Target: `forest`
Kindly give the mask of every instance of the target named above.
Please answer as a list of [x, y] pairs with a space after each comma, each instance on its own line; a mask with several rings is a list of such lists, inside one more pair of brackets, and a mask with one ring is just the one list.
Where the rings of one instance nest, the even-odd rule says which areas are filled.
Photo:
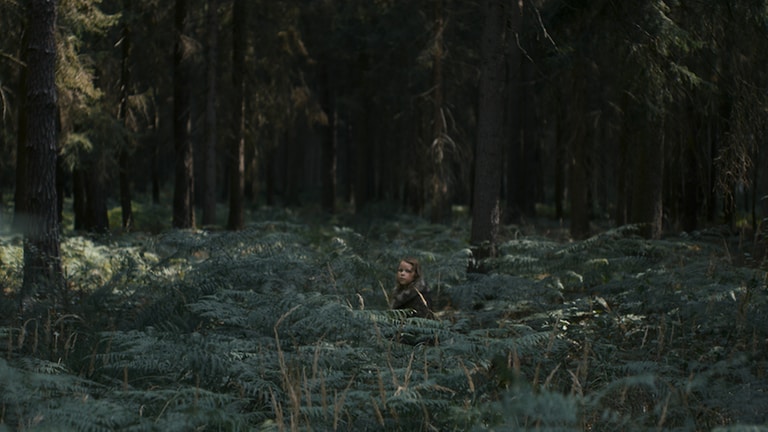
[[[765, 143], [768, 123], [768, 4], [763, 0], [173, 0], [0, 0], [0, 148], [7, 156], [0, 165], [0, 431], [378, 430], [427, 431], [768, 431], [768, 254], [761, 226], [768, 216]], [[398, 263], [405, 257], [419, 258], [434, 296], [434, 320], [387, 307]]]

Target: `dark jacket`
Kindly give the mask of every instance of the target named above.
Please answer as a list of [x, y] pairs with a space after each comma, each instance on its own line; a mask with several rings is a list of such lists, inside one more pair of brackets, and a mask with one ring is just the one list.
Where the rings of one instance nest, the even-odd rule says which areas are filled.
[[404, 287], [397, 285], [394, 289], [390, 298], [390, 309], [410, 309], [414, 311], [412, 316], [427, 318], [434, 318], [432, 310], [432, 302], [429, 288], [421, 278]]

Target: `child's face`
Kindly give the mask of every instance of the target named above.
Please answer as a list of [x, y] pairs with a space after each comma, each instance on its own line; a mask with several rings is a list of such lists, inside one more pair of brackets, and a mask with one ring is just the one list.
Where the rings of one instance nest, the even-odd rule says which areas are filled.
[[415, 277], [414, 266], [406, 261], [401, 261], [398, 267], [397, 274], [397, 280], [398, 284], [403, 285], [407, 285], [413, 282]]

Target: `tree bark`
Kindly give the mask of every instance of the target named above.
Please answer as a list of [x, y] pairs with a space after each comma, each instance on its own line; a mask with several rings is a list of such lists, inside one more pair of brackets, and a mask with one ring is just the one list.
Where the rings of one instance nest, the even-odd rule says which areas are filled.
[[518, 178], [519, 212], [524, 217], [536, 217], [536, 211], [537, 193], [539, 189], [540, 173], [540, 167], [536, 105], [536, 92], [534, 87], [536, 66], [530, 61], [521, 57], [521, 78], [522, 82], [520, 108], [522, 115], [521, 119], [520, 140], [521, 145], [520, 152], [520, 157], [523, 162]]
[[218, 0], [207, 0], [207, 30], [208, 40], [207, 44], [206, 75], [207, 91], [206, 95], [205, 128], [206, 137], [205, 141], [204, 184], [202, 222], [204, 226], [216, 225], [216, 178], [217, 150], [217, 117], [216, 113], [217, 93], [217, 76], [218, 38]]
[[430, 152], [432, 163], [432, 169], [429, 194], [430, 198], [430, 222], [435, 223], [441, 223], [450, 213], [450, 203], [448, 199], [448, 185], [445, 160], [447, 128], [443, 110], [444, 106], [444, 76], [443, 67], [444, 47], [445, 13], [443, 0], [436, 0], [432, 74], [433, 94], [433, 108], [432, 131]]
[[583, 239], [590, 234], [589, 222], [588, 193], [589, 186], [587, 161], [589, 156], [588, 147], [590, 132], [587, 120], [588, 106], [587, 84], [584, 80], [588, 79], [585, 65], [583, 61], [577, 61], [573, 68], [573, 87], [571, 88], [572, 96], [569, 113], [571, 119], [566, 124], [571, 128], [572, 136], [570, 143], [568, 157], [568, 183], [571, 213], [570, 224], [570, 235], [576, 239]]
[[569, 184], [571, 215], [570, 234], [575, 239], [582, 239], [588, 237], [590, 233], [589, 222], [588, 199], [588, 173], [586, 163], [588, 157], [586, 137], [583, 135], [575, 137], [571, 144], [571, 149], [569, 169]]
[[[736, 180], [730, 175], [725, 175], [720, 182], [720, 190], [722, 198], [722, 208], [723, 222], [732, 229], [735, 225], [736, 209], [735, 195], [736, 186]], [[719, 106], [719, 119], [718, 123], [719, 129], [717, 137], [718, 148], [725, 149], [732, 145], [727, 138], [731, 132], [731, 122], [733, 122], [733, 103], [731, 94], [723, 94]], [[720, 166], [720, 171], [729, 172], [728, 161], [725, 166]], [[718, 150], [718, 158], [715, 160], [720, 159], [720, 150]]]
[[78, 231], [105, 232], [109, 231], [109, 224], [105, 189], [100, 178], [99, 169], [94, 167], [88, 168], [78, 167], [73, 170], [73, 191], [74, 197], [73, 201], [74, 227]]
[[254, 145], [244, 145], [244, 207], [249, 202], [256, 202], [259, 198], [261, 190], [260, 180], [260, 168], [259, 159], [261, 156], [261, 150]]
[[555, 117], [554, 162], [554, 193], [555, 219], [559, 221], [563, 219], [564, 215], [565, 186], [565, 182], [567, 166], [566, 160], [567, 146], [566, 139], [564, 115], [563, 116], [561, 107]]
[[[351, 127], [353, 132], [351, 138], [351, 159], [353, 168], [352, 199], [356, 211], [363, 209], [372, 201], [372, 185], [373, 169], [371, 159], [374, 137], [370, 135], [371, 121], [370, 117], [372, 109], [370, 90], [364, 86], [361, 90], [359, 97], [360, 110], [356, 110]], [[361, 76], [357, 79], [362, 83], [367, 83], [367, 76], [370, 72], [371, 63], [366, 52], [364, 56], [360, 54], [357, 65], [358, 72]]]
[[120, 196], [122, 220], [122, 226], [123, 230], [128, 231], [133, 227], [133, 220], [132, 203], [130, 183], [130, 159], [128, 149], [121, 149], [118, 160], [119, 166], [119, 180]]
[[[510, 140], [506, 154], [506, 219], [510, 221], [519, 221], [523, 212], [522, 208], [523, 204], [522, 188], [527, 180], [525, 176], [525, 162], [523, 158], [525, 145], [523, 130], [523, 118], [525, 99], [523, 93], [524, 85], [522, 71], [522, 54], [518, 43], [508, 43], [505, 47], [507, 54], [506, 58], [508, 63], [506, 76], [507, 81], [506, 96], [506, 133]], [[513, 37], [520, 34], [522, 26], [522, 11], [520, 5], [512, 4], [509, 16], [509, 28], [510, 36]]]
[[64, 222], [64, 200], [68, 195], [68, 191], [67, 187], [71, 178], [71, 174], [67, 168], [64, 158], [58, 151], [56, 165], [56, 193], [57, 197], [56, 204], [56, 216], [60, 231], [63, 230]]
[[683, 192], [682, 227], [684, 231], [691, 232], [698, 228], [699, 200], [699, 185], [700, 181], [699, 162], [696, 151], [696, 130], [694, 126], [697, 122], [696, 117], [692, 103], [690, 103], [686, 110], [687, 118], [687, 128], [683, 135], [682, 140], [684, 160], [683, 173]]
[[500, 214], [499, 204], [501, 179], [501, 155], [503, 122], [504, 58], [503, 52], [504, 16], [502, 3], [498, 0], [483, 0], [484, 26], [481, 44], [481, 73], [479, 87], [477, 142], [475, 161], [476, 170], [474, 185], [474, 198], [470, 242], [475, 251], [475, 259], [480, 260], [495, 255]]
[[86, 230], [87, 209], [86, 208], [86, 184], [84, 171], [80, 168], [74, 168], [72, 174], [73, 203], [72, 207], [74, 218], [74, 231], [81, 231]]
[[634, 175], [632, 203], [631, 207], [632, 215], [631, 223], [640, 224], [640, 234], [649, 239], [658, 239], [662, 236], [663, 206], [663, 166], [664, 144], [663, 128], [649, 122], [645, 129], [649, 131], [643, 142], [636, 145], [633, 154], [633, 171]]
[[227, 228], [231, 230], [241, 230], [244, 226], [244, 208], [245, 170], [245, 147], [244, 138], [245, 120], [244, 79], [245, 57], [245, 11], [246, 5], [245, 0], [234, 0], [233, 13], [233, 39], [232, 54], [233, 58], [232, 81], [234, 90], [232, 100], [232, 135], [229, 154], [229, 171], [230, 175], [229, 184], [230, 188], [229, 197], [229, 212]]
[[176, 228], [194, 228], [195, 224], [194, 205], [194, 179], [193, 148], [191, 138], [191, 106], [190, 101], [191, 85], [188, 67], [185, 60], [184, 36], [186, 31], [187, 17], [187, 0], [175, 0], [175, 21], [176, 37], [174, 53], [174, 135], [175, 161], [175, 179], [172, 226]]
[[[13, 224], [14, 230], [23, 232], [24, 228], [24, 214], [26, 213], [27, 197], [27, 140], [28, 116], [27, 109], [22, 108], [18, 110], [18, 117], [17, 124], [18, 128], [14, 200], [14, 217]], [[23, 35], [21, 40], [22, 48], [20, 55], [21, 59], [25, 64], [21, 67], [19, 78], [19, 107], [26, 107], [27, 103], [26, 99], [28, 75], [27, 51], [29, 31], [22, 31]]]
[[276, 202], [275, 194], [276, 196], [277, 170], [277, 150], [279, 147], [281, 142], [280, 135], [276, 134], [273, 138], [273, 142], [267, 146], [263, 159], [264, 161], [265, 188], [265, 202], [267, 206], [274, 206]]
[[103, 233], [109, 231], [109, 225], [106, 195], [103, 178], [102, 169], [98, 168], [96, 170], [86, 171], [85, 181], [86, 203], [86, 229], [92, 232]]
[[287, 131], [283, 148], [285, 152], [285, 156], [284, 160], [287, 168], [283, 174], [283, 204], [287, 207], [297, 207], [302, 205], [301, 194], [302, 184], [304, 183], [305, 175], [305, 144], [310, 134], [308, 124], [308, 120], [303, 113], [299, 113], [294, 121], [294, 126]]
[[322, 75], [321, 84], [323, 87], [323, 109], [327, 118], [327, 124], [323, 125], [321, 130], [322, 148], [322, 206], [325, 211], [332, 214], [336, 212], [336, 203], [337, 183], [336, 179], [337, 169], [337, 132], [336, 128], [337, 120], [334, 91], [328, 70], [328, 65], [323, 63], [321, 74]]
[[[151, 185], [152, 203], [156, 205], [160, 205], [160, 190], [161, 188], [159, 160], [160, 149], [161, 143], [156, 139], [152, 141], [151, 150]], [[157, 108], [154, 109], [153, 118], [152, 129], [156, 134], [160, 127], [160, 117]]]
[[[622, 123], [618, 141], [618, 154], [617, 167], [616, 198], [614, 220], [615, 226], [621, 226], [627, 224], [630, 218], [632, 197], [633, 195], [630, 187], [632, 176], [632, 172], [630, 148], [632, 147], [631, 138], [635, 131], [630, 128], [631, 122], [625, 117]], [[630, 108], [629, 96], [625, 92], [621, 100], [621, 112], [627, 113]]]
[[30, 0], [29, 5], [29, 20], [30, 30], [27, 61], [28, 74], [26, 91], [27, 111], [26, 169], [28, 173], [36, 173], [27, 177], [27, 190], [24, 223], [24, 266], [21, 301], [35, 294], [46, 296], [57, 303], [63, 300], [65, 284], [62, 271], [56, 189], [57, 143], [56, 117], [57, 101], [55, 78], [56, 54], [55, 32], [56, 14], [56, 2], [48, 0]]
[[[118, 114], [118, 118], [127, 130], [128, 125], [127, 118], [128, 101], [130, 81], [130, 65], [131, 37], [129, 24], [125, 21], [126, 17], [131, 17], [131, 0], [123, 0], [123, 7], [124, 8], [123, 15], [124, 19], [122, 33], [122, 56], [120, 84], [120, 101]], [[122, 228], [127, 231], [132, 227], [133, 221], [129, 169], [129, 153], [126, 141], [120, 147], [118, 159], [119, 169], [119, 178], [120, 198], [122, 218]]]

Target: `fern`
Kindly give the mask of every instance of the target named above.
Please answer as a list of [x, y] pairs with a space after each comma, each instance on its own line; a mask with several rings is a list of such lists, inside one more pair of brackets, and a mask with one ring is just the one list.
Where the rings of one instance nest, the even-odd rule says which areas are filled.
[[[633, 227], [617, 228], [581, 242], [563, 243], [510, 228], [500, 257], [490, 262], [488, 275], [467, 274], [467, 225], [435, 226], [411, 217], [380, 219], [342, 226], [338, 222], [309, 223], [294, 213], [264, 210], [263, 219], [240, 232], [173, 231], [158, 236], [76, 239], [66, 242], [71, 281], [81, 282], [83, 299], [68, 319], [52, 314], [50, 331], [75, 342], [51, 362], [22, 354], [16, 322], [4, 322], [0, 336], [8, 345], [0, 370], [4, 424], [80, 430], [420, 430], [706, 430], [766, 423], [765, 339], [768, 335], [766, 275], [760, 270], [735, 267], [716, 238], [690, 236], [650, 242], [633, 236]], [[385, 292], [394, 284], [393, 267], [405, 255], [419, 256], [438, 301], [438, 320], [409, 318], [405, 312], [386, 310]], [[12, 257], [18, 245], [0, 241]]]
[[578, 431], [582, 430], [579, 420], [578, 398], [547, 392], [539, 393], [523, 387], [508, 390], [497, 400], [472, 410], [453, 410], [453, 416], [460, 427], [453, 430], [478, 430], [555, 431]]

